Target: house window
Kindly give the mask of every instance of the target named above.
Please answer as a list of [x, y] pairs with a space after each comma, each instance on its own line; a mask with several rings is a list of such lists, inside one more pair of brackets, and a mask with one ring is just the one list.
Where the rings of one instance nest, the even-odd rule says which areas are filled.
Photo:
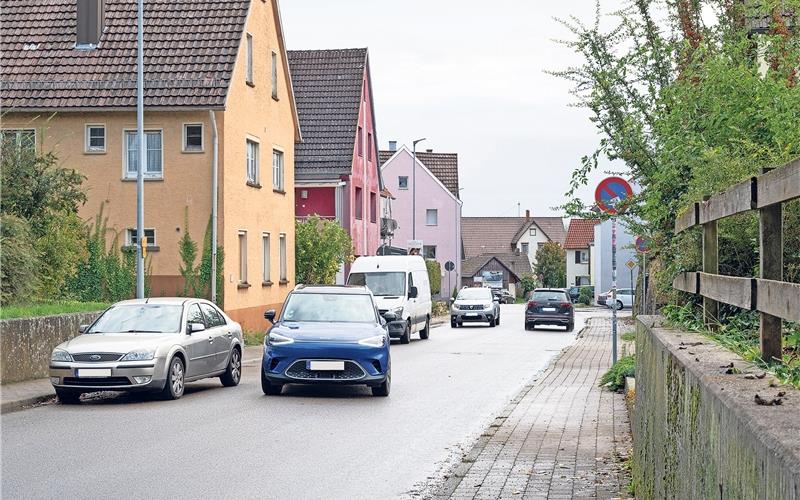
[[239, 254], [239, 284], [247, 284], [247, 231], [242, 230], [238, 232]]
[[537, 229], [535, 228], [530, 228], [529, 233], [530, 236], [536, 236], [537, 234]]
[[284, 191], [284, 155], [282, 151], [277, 150], [273, 149], [273, 189], [280, 191]]
[[85, 140], [86, 138], [85, 147], [85, 152], [90, 153], [102, 153], [106, 151], [106, 140], [105, 125], [86, 125]]
[[423, 258], [428, 259], [435, 259], [436, 257], [436, 248], [438, 248], [434, 245], [423, 245], [422, 254]]
[[[146, 240], [146, 247], [153, 247], [157, 246], [156, 240], [155, 229], [153, 228], [144, 228], [144, 236]], [[126, 246], [135, 246], [138, 244], [137, 229], [135, 228], [127, 228], [126, 233]]]
[[367, 148], [367, 155], [368, 161], [372, 161], [373, 157], [372, 140], [372, 134], [368, 132], [368, 141], [366, 146]]
[[577, 277], [576, 278], [576, 286], [585, 286], [590, 285], [590, 277], [588, 276], [579, 276]]
[[438, 226], [438, 209], [426, 209], [426, 226]]
[[279, 238], [280, 264], [280, 278], [281, 282], [288, 282], [287, 269], [287, 249], [286, 234], [282, 233]]
[[271, 57], [271, 77], [272, 93], [272, 97], [274, 100], [278, 100], [278, 60], [276, 52], [272, 52]]
[[271, 281], [270, 262], [270, 254], [271, 250], [270, 245], [270, 237], [269, 233], [265, 232], [262, 235], [262, 264], [263, 268], [262, 277], [262, 282], [267, 283]]
[[357, 146], [358, 154], [359, 156], [363, 156], [364, 151], [363, 150], [363, 131], [362, 127], [359, 126], [357, 130], [357, 141], [358, 145]]
[[522, 243], [521, 246], [521, 252], [524, 254], [528, 254], [529, 252], [529, 243]]
[[[163, 162], [162, 133], [160, 130], [156, 131], [145, 131], [146, 162], [143, 175], [150, 178], [159, 178], [163, 177]], [[138, 143], [136, 131], [125, 131], [126, 154], [125, 157], [125, 177], [129, 179], [136, 178], [138, 166]]]
[[248, 33], [246, 36], [246, 83], [249, 85], [254, 85], [253, 72], [253, 39], [252, 35]]
[[203, 152], [203, 124], [184, 124], [183, 131], [183, 152]]
[[256, 186], [259, 184], [259, 143], [253, 140], [247, 139], [246, 144], [247, 153], [246, 158], [246, 165], [247, 183]]
[[370, 221], [374, 224], [377, 220], [377, 197], [376, 193], [372, 192], [370, 194]]
[[4, 149], [7, 147], [13, 148], [14, 151], [18, 152], [35, 152], [36, 141], [35, 138], [35, 129], [4, 129], [2, 132], [2, 144]]
[[398, 180], [399, 189], [405, 190], [408, 189], [408, 176], [400, 176], [399, 175]]
[[575, 263], [578, 264], [584, 264], [589, 262], [589, 258], [588, 251], [576, 250], [575, 253]]
[[355, 219], [363, 219], [363, 190], [359, 187], [355, 187]]

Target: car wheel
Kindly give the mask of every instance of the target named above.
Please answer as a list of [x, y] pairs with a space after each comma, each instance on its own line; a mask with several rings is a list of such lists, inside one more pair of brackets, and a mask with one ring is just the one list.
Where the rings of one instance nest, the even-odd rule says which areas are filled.
[[266, 395], [280, 395], [283, 387], [282, 384], [274, 384], [269, 381], [266, 377], [262, 367], [261, 372], [261, 382], [262, 392]]
[[451, 320], [451, 328], [457, 328], [458, 326], [457, 322], [455, 320]]
[[400, 343], [403, 344], [410, 344], [411, 330], [410, 322], [408, 323], [407, 323], [403, 333], [400, 338]]
[[622, 302], [619, 299], [616, 304], [617, 311], [618, 310], [622, 310], [624, 306]]
[[229, 362], [226, 370], [224, 374], [220, 376], [221, 383], [226, 387], [233, 387], [239, 384], [241, 377], [241, 371], [242, 365], [240, 349], [236, 346], [231, 353]]
[[67, 389], [55, 388], [55, 391], [60, 403], [63, 404], [78, 404], [80, 401], [81, 392]]
[[174, 400], [179, 398], [183, 395], [185, 387], [185, 369], [183, 361], [178, 356], [174, 356], [171, 360], [168, 366], [166, 381], [164, 389], [162, 391], [162, 396], [166, 399]]
[[426, 320], [426, 321], [424, 329], [420, 331], [420, 339], [424, 340], [429, 338], [430, 330], [430, 320], [429, 316]]
[[386, 380], [378, 386], [371, 387], [372, 395], [378, 397], [385, 397], [389, 396], [390, 392], [391, 384], [391, 370], [387, 374]]
[[489, 326], [493, 328], [495, 327], [497, 323], [495, 322], [497, 321], [496, 318], [494, 318], [489, 322]]
[[499, 326], [500, 324], [500, 316], [498, 315], [495, 320], [495, 325]]
[[569, 322], [571, 323], [568, 323], [566, 331], [568, 332], [572, 332], [574, 329], [574, 322]]

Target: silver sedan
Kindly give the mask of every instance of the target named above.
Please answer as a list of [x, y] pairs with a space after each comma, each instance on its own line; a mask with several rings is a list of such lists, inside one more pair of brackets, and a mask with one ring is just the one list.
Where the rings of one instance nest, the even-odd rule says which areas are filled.
[[178, 399], [184, 394], [185, 383], [209, 377], [219, 377], [224, 386], [237, 386], [241, 377], [243, 338], [241, 326], [210, 302], [202, 299], [170, 298], [152, 298], [118, 302], [101, 314], [93, 324], [80, 326], [80, 335], [57, 346], [52, 352], [50, 364], [50, 378], [61, 403], [77, 403], [82, 393], [104, 390], [119, 391], [158, 391], [167, 399]]

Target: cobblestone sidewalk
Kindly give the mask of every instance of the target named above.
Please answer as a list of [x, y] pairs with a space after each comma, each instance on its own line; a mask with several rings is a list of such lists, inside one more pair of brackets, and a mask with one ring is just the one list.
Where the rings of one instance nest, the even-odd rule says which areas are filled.
[[[597, 318], [591, 320], [580, 338], [537, 380], [525, 387], [486, 431], [450, 477], [444, 483], [433, 489], [433, 498], [480, 499], [509, 499], [626, 498], [629, 475], [621, 463], [630, 455], [630, 425], [623, 395], [598, 388], [599, 379], [611, 364], [611, 319]], [[620, 334], [626, 330], [620, 323]]]

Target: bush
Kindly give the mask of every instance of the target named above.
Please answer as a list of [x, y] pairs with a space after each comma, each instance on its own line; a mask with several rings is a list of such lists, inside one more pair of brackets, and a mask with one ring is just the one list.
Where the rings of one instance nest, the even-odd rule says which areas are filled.
[[305, 220], [296, 222], [295, 247], [296, 273], [296, 284], [334, 284], [340, 265], [352, 258], [353, 250], [352, 241], [348, 233], [334, 220], [327, 220], [314, 215]]
[[593, 297], [592, 289], [589, 287], [581, 287], [579, 293], [578, 302], [582, 304], [587, 305], [591, 304]]
[[38, 284], [38, 262], [29, 225], [25, 219], [9, 214], [3, 213], [0, 217], [0, 303], [5, 305], [12, 301], [19, 302], [26, 302], [33, 296]]
[[[198, 270], [198, 275], [199, 285], [205, 296], [211, 299], [211, 285], [212, 243], [212, 220], [209, 218], [203, 241], [203, 252], [201, 258], [200, 266]], [[223, 293], [224, 275], [224, 253], [223, 246], [217, 246], [216, 303], [218, 306], [223, 307], [224, 297]]]
[[607, 386], [610, 390], [617, 391], [621, 390], [624, 386], [626, 377], [633, 377], [635, 373], [635, 355], [621, 357], [601, 378], [599, 385], [601, 386]]
[[432, 305], [432, 316], [436, 317], [437, 316], [445, 316], [449, 314], [449, 307], [447, 302], [439, 301], [434, 301]]
[[426, 266], [428, 274], [431, 293], [432, 296], [441, 293], [441, 266], [438, 261], [434, 260], [426, 260]]

